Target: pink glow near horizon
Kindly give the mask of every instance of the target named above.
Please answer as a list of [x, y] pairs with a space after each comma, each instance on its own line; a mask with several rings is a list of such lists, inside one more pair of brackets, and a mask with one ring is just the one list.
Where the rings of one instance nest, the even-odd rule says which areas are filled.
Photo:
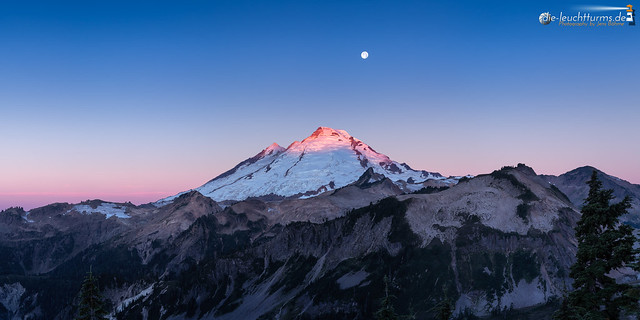
[[[190, 136], [181, 140], [165, 140], [166, 148], [149, 149], [132, 146], [124, 158], [120, 144], [103, 144], [94, 152], [84, 150], [91, 155], [80, 157], [78, 152], [61, 152], [43, 145], [39, 148], [24, 149], [24, 156], [12, 158], [0, 153], [0, 210], [13, 206], [23, 206], [26, 210], [55, 202], [75, 203], [89, 199], [98, 199], [117, 202], [147, 203], [197, 187], [214, 177], [231, 168], [241, 161], [254, 155], [275, 141], [287, 142], [310, 135], [309, 126], [301, 125], [298, 133], [290, 128], [269, 131], [269, 134], [258, 135], [254, 132], [209, 142], [206, 135]], [[542, 138], [538, 145], [522, 145], [518, 137], [493, 137], [490, 132], [477, 137], [468, 135], [464, 132], [447, 132], [447, 139], [438, 138], [427, 141], [422, 137], [413, 135], [414, 129], [398, 130], [392, 135], [376, 130], [361, 128], [350, 134], [395, 161], [405, 162], [415, 169], [440, 172], [444, 176], [488, 173], [506, 165], [515, 165], [521, 162], [531, 166], [537, 173], [558, 175], [584, 165], [593, 166], [609, 174], [634, 183], [640, 183], [640, 171], [636, 162], [631, 160], [639, 158], [637, 148], [622, 148], [617, 144], [603, 145], [600, 149], [590, 148], [588, 138], [577, 137], [572, 141], [559, 143], [554, 140]], [[574, 151], [565, 150], [567, 145], [572, 145]], [[210, 134], [224, 137], [224, 132]]]
[[[91, 199], [99, 199], [114, 202], [131, 202], [137, 205], [152, 202], [171, 195], [200, 186], [205, 179], [194, 178], [192, 183], [182, 181], [173, 185], [169, 181], [164, 191], [145, 191], [141, 189], [135, 190], [131, 189], [118, 192], [116, 188], [104, 185], [100, 188], [93, 188], [87, 191], [64, 191], [58, 192], [41, 190], [43, 191], [0, 192], [0, 211], [9, 207], [19, 206], [27, 210], [58, 202], [76, 203]], [[488, 163], [478, 163], [476, 167], [470, 167], [465, 171], [459, 171], [461, 163], [452, 160], [447, 163], [435, 164], [439, 168], [431, 168], [432, 163], [428, 168], [409, 163], [415, 169], [421, 169], [438, 171], [444, 175], [463, 175], [470, 174], [474, 175], [488, 173], [499, 168], [504, 165], [515, 165], [519, 162], [503, 163], [499, 165], [492, 165]], [[598, 168], [609, 174], [636, 184], [640, 181], [640, 174], [624, 176], [625, 172], [629, 168], [619, 167], [598, 166], [598, 164], [578, 164], [571, 167], [562, 168], [541, 164], [537, 165], [530, 162], [526, 165], [532, 166], [538, 174], [558, 175], [584, 165], [590, 165]], [[221, 174], [228, 168], [219, 170]], [[152, 190], [152, 186], [146, 186]]]
[[172, 194], [171, 192], [142, 192], [122, 194], [95, 192], [97, 193], [0, 193], [0, 210], [10, 207], [15, 207], [19, 206], [27, 210], [47, 205], [53, 203], [76, 203], [88, 200], [98, 199], [111, 202], [131, 202], [137, 205], [152, 202]]
[[[105, 201], [118, 202], [131, 202], [137, 205], [152, 202], [171, 195], [200, 186], [202, 183], [202, 179], [197, 179], [197, 182], [185, 187], [174, 187], [165, 191], [137, 191], [131, 190], [123, 192], [105, 192], [104, 189], [96, 189], [91, 191], [79, 192], [0, 192], [0, 211], [9, 207], [20, 206], [27, 210], [58, 202], [76, 203], [91, 199], [100, 199]], [[488, 173], [500, 167], [496, 166], [490, 169], [471, 169], [462, 172], [453, 168], [443, 168], [436, 170], [445, 175], [459, 175]], [[533, 166], [534, 170], [539, 174], [547, 174], [558, 175], [575, 168], [548, 170], [538, 167]], [[608, 170], [599, 168], [611, 175], [619, 177], [632, 183], [636, 183], [640, 180], [640, 176], [625, 177], [617, 172], [622, 170]], [[518, 163], [505, 163], [501, 165], [514, 165]], [[415, 169], [423, 169], [420, 166]], [[185, 183], [180, 183], [180, 185], [185, 185]], [[431, 168], [424, 168], [428, 170]]]

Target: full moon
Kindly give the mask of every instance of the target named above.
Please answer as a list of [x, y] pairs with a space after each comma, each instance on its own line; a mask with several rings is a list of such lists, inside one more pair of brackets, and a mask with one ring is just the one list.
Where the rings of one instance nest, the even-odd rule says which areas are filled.
[[369, 54], [368, 53], [367, 51], [363, 51], [361, 54], [361, 58], [363, 59], [367, 59]]

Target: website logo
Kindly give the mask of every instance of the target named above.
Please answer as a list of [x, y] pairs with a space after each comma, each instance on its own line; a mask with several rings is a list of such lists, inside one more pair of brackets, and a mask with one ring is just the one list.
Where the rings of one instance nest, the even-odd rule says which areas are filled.
[[539, 22], [544, 25], [547, 25], [551, 23], [551, 16], [549, 12], [545, 12], [545, 13], [540, 14], [539, 18]]
[[[563, 27], [608, 27], [635, 26], [636, 22], [635, 15], [635, 10], [631, 4], [624, 7], [600, 6], [585, 6], [577, 7], [578, 11], [574, 14], [567, 14], [561, 11], [559, 15], [554, 15], [549, 12], [544, 12], [539, 15], [539, 22], [543, 25], [549, 25], [553, 23]], [[617, 11], [617, 14], [607, 14], [606, 11]]]

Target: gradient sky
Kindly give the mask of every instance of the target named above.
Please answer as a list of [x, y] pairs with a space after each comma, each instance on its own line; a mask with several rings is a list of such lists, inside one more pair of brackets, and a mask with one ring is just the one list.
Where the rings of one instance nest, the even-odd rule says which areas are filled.
[[[447, 175], [487, 173], [502, 166], [525, 162], [539, 173], [558, 174], [588, 164], [634, 183], [640, 183], [640, 122], [639, 81], [640, 26], [611, 28], [574, 28], [539, 24], [539, 13], [575, 13], [577, 5], [626, 5], [626, 2], [518, 1], [505, 6], [505, 1], [309, 1], [51, 1], [9, 0], [0, 2], [0, 209], [17, 205], [30, 208], [53, 202], [73, 202], [97, 198], [112, 201], [148, 202], [198, 186], [275, 142], [284, 145], [305, 138], [320, 125], [343, 129], [394, 160]], [[365, 61], [359, 57], [364, 49], [371, 55]]]

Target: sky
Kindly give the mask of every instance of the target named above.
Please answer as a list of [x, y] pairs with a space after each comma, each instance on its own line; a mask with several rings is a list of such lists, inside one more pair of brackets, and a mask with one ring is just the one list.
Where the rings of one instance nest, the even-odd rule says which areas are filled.
[[[31, 208], [54, 202], [74, 202], [98, 198], [109, 201], [145, 203], [199, 186], [274, 142], [286, 146], [311, 134], [319, 125], [342, 129], [399, 162], [406, 162], [414, 168], [454, 175], [487, 173], [506, 165], [525, 163], [540, 173], [558, 174], [589, 164], [633, 183], [640, 183], [640, 104], [638, 96], [640, 25], [619, 27], [563, 27], [555, 24], [543, 25], [537, 19], [542, 12], [576, 14], [578, 5], [625, 5], [629, 3], [565, 1], [520, 1], [507, 5], [502, 1], [316, 1], [306, 0], [284, 1], [54, 1], [8, 0], [0, 4], [0, 210], [12, 206]], [[359, 58], [363, 50], [370, 52], [367, 60]]]

